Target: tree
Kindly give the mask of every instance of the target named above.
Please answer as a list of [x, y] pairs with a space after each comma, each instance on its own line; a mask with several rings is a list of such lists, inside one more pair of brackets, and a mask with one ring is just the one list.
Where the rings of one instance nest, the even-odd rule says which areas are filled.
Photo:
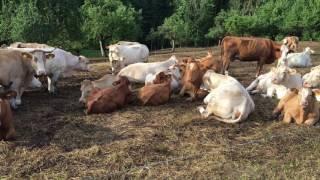
[[102, 56], [105, 56], [104, 49], [105, 41], [113, 42], [126, 39], [129, 40], [135, 40], [139, 37], [141, 32], [140, 25], [140, 12], [135, 11], [132, 7], [128, 7], [123, 4], [120, 0], [94, 0], [96, 1], [89, 0], [85, 0], [84, 4], [81, 8], [82, 13], [84, 22], [82, 26], [82, 29], [87, 35], [90, 40], [98, 39]]

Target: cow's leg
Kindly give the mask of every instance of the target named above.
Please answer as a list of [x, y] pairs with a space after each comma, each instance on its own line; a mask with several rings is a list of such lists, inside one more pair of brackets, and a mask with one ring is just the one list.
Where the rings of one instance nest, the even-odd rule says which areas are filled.
[[313, 126], [318, 120], [317, 118], [311, 117], [313, 118], [309, 118], [303, 123], [309, 126]]
[[255, 75], [256, 78], [259, 77], [259, 76], [261, 73], [263, 66], [265, 63], [265, 58], [262, 58], [258, 61], [257, 66], [256, 77]]
[[186, 88], [186, 86], [184, 84], [183, 87], [181, 89], [179, 94], [181, 97], [184, 96]]
[[223, 58], [223, 63], [222, 74], [224, 74], [229, 73], [225, 71], [228, 71], [230, 63], [231, 56], [224, 55]]
[[292, 118], [290, 114], [287, 112], [285, 112], [283, 120], [283, 122], [288, 124], [291, 123]]
[[50, 78], [49, 76], [47, 77], [48, 81], [48, 89], [49, 93], [54, 94], [56, 94], [56, 83], [60, 75], [60, 73], [57, 73], [53, 74]]

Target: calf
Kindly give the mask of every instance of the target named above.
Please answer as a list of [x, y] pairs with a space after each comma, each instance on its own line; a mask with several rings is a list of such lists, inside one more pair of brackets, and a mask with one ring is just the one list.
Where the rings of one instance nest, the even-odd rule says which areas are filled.
[[205, 97], [204, 102], [207, 106], [206, 108], [202, 107], [197, 107], [203, 117], [206, 118], [213, 114], [214, 119], [227, 123], [236, 123], [240, 122], [244, 120], [248, 117], [250, 113], [254, 111], [255, 105], [253, 101], [248, 93], [240, 83], [234, 78], [230, 76], [223, 75], [216, 73], [212, 70], [208, 70], [205, 74], [203, 78], [204, 87], [210, 90], [210, 93]]
[[171, 93], [171, 75], [166, 75], [163, 71], [156, 76], [156, 77], [153, 83], [155, 84], [153, 84], [145, 85], [144, 87], [140, 89], [139, 93], [138, 98], [142, 103], [144, 105], [155, 105], [153, 106], [164, 104], [169, 101]]
[[118, 81], [117, 81], [113, 83], [114, 87], [107, 88], [100, 90], [96, 90], [92, 92], [88, 99], [87, 104], [87, 114], [100, 113], [108, 113], [114, 111], [123, 107], [129, 102], [131, 96], [131, 92], [129, 88], [130, 83], [126, 77], [122, 77], [120, 76]]
[[195, 100], [197, 97], [198, 92], [202, 83], [202, 78], [205, 72], [205, 70], [201, 70], [199, 62], [191, 59], [189, 59], [186, 66], [185, 71], [183, 74], [182, 83], [182, 87], [180, 91], [180, 96], [182, 96], [186, 93], [190, 95], [190, 99], [189, 97], [188, 100]]
[[[10, 91], [6, 93], [1, 92], [0, 97], [0, 140], [9, 140], [15, 137], [15, 129], [14, 127], [12, 113], [8, 99], [12, 98], [16, 96], [16, 92], [12, 91]], [[2, 89], [1, 86], [0, 84], [0, 89]]]
[[280, 113], [284, 113], [283, 122], [288, 123], [292, 122], [293, 119], [297, 124], [315, 125], [314, 124], [319, 121], [319, 105], [316, 101], [315, 94], [310, 88], [301, 88], [300, 90], [294, 89], [288, 92], [280, 101], [275, 109], [274, 108], [273, 114], [276, 118]]
[[118, 77], [116, 76], [110, 75], [112, 74], [108, 74], [99, 79], [94, 81], [86, 80], [82, 81], [81, 84], [81, 89], [80, 87], [81, 92], [81, 96], [79, 100], [80, 103], [86, 103], [87, 101], [87, 99], [91, 92], [94, 88], [102, 89], [114, 86], [112, 85], [114, 81], [118, 80]]

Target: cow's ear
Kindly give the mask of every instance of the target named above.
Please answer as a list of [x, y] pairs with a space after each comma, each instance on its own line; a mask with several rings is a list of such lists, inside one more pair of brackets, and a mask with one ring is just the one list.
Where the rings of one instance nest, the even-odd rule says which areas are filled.
[[45, 55], [46, 57], [46, 59], [52, 59], [56, 56], [54, 54], [50, 53]]
[[32, 60], [33, 56], [29, 53], [25, 52], [22, 52], [22, 57], [28, 59]]

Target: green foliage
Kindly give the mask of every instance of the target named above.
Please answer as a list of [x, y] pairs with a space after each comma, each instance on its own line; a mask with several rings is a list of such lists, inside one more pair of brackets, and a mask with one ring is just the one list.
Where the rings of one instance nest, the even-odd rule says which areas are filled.
[[90, 40], [98, 39], [102, 40], [109, 39], [110, 42], [115, 42], [121, 40], [136, 40], [140, 35], [141, 30], [140, 27], [140, 12], [135, 11], [132, 7], [127, 7], [119, 0], [99, 0], [93, 1], [89, 0], [85, 0], [85, 4], [81, 7], [81, 11], [83, 15], [84, 22], [82, 28], [85, 33]]

